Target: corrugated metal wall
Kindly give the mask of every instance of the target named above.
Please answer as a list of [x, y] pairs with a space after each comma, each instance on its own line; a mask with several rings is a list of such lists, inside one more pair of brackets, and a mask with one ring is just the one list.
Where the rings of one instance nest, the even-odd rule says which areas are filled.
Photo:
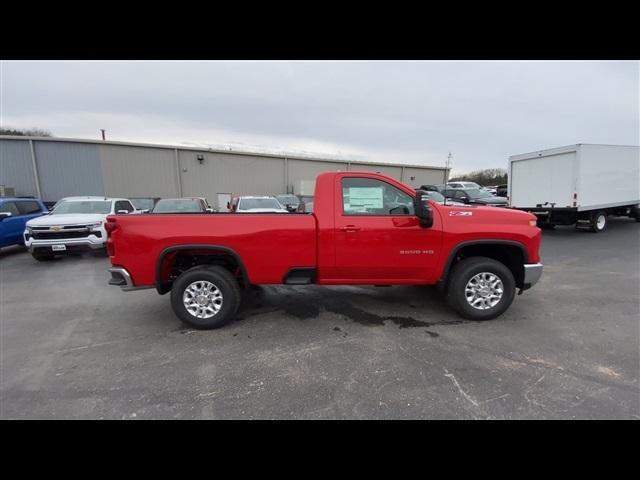
[[410, 167], [405, 167], [404, 178], [404, 183], [416, 188], [422, 185], [437, 184], [441, 184], [445, 182], [445, 170], [425, 169]]
[[297, 193], [297, 183], [301, 180], [315, 180], [316, 176], [323, 172], [340, 170], [347, 171], [347, 166], [346, 161], [344, 164], [329, 162], [300, 160], [296, 159], [288, 159], [288, 184], [289, 192]]
[[105, 191], [108, 196], [121, 197], [179, 197], [179, 187], [177, 181], [176, 167], [174, 150], [157, 148], [137, 147], [132, 147], [116, 145], [99, 145], [99, 151]]
[[21, 196], [37, 195], [36, 185], [29, 142], [22, 140], [8, 140], [2, 139], [0, 142], [0, 185], [14, 188], [16, 195]]
[[[332, 162], [319, 160], [285, 159], [285, 157], [178, 149], [178, 159], [176, 163], [176, 148], [118, 144], [33, 139], [43, 201], [56, 201], [65, 196], [80, 195], [101, 195], [131, 197], [146, 197], [206, 196], [213, 207], [217, 206], [218, 194], [233, 193], [262, 194], [276, 194], [294, 191], [299, 180], [314, 180], [318, 174], [326, 171], [349, 170], [377, 171], [401, 180], [402, 166], [372, 165], [360, 163]], [[29, 139], [0, 139], [0, 184], [15, 188], [18, 195], [37, 195], [36, 183], [32, 163]], [[444, 169], [405, 167], [404, 181], [413, 186], [432, 183], [444, 183]], [[198, 154], [204, 157], [202, 164], [197, 160]]]
[[401, 179], [402, 168], [394, 166], [385, 166], [361, 164], [352, 162], [350, 166], [350, 170], [355, 171], [367, 171], [378, 172], [392, 177], [398, 180], [402, 180]]
[[[271, 195], [285, 192], [284, 175], [284, 158], [264, 157], [248, 155], [201, 152], [180, 150], [179, 155], [180, 173], [184, 196], [206, 196], [212, 206], [221, 208], [223, 205], [217, 205], [217, 193], [240, 193], [262, 195]], [[203, 155], [202, 163], [197, 160], [197, 155]]]
[[44, 201], [55, 201], [66, 196], [93, 195], [105, 195], [104, 185], [99, 155], [98, 145], [66, 142], [58, 142], [34, 141], [36, 161], [40, 182], [41, 196]]

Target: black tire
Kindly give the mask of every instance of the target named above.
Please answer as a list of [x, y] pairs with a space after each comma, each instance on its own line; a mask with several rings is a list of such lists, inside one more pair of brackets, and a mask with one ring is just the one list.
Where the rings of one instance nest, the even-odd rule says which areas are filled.
[[35, 252], [31, 254], [33, 258], [38, 261], [50, 261], [54, 259], [56, 255], [51, 254], [39, 253], [35, 253]]
[[[173, 311], [183, 322], [196, 329], [212, 329], [221, 327], [233, 320], [240, 304], [241, 294], [237, 281], [229, 271], [219, 266], [198, 266], [185, 271], [174, 281], [171, 291], [171, 303]], [[222, 302], [220, 310], [209, 318], [199, 318], [188, 311], [183, 302], [183, 296], [188, 286], [198, 281], [206, 281], [212, 283], [220, 290], [222, 297]]]
[[[516, 291], [515, 280], [512, 273], [508, 267], [499, 261], [485, 257], [471, 257], [460, 261], [454, 266], [450, 274], [446, 297], [448, 304], [464, 318], [474, 320], [489, 320], [497, 317], [506, 311], [513, 301]], [[503, 285], [503, 291], [501, 299], [492, 307], [482, 310], [471, 305], [467, 300], [465, 290], [468, 283], [474, 276], [484, 272], [491, 273], [500, 279]]]
[[591, 215], [590, 224], [590, 231], [597, 233], [603, 232], [607, 226], [607, 215], [605, 211], [597, 211]]

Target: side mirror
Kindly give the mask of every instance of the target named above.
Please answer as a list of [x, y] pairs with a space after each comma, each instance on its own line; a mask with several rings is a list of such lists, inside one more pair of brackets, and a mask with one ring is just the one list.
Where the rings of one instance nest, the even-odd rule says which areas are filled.
[[127, 210], [119, 210], [115, 213], [120, 214], [127, 214], [130, 212]]
[[471, 201], [470, 200], [468, 196], [463, 196], [465, 197], [461, 197], [462, 201], [466, 204], [467, 204]]
[[417, 190], [414, 199], [414, 209], [415, 215], [419, 218], [420, 222], [420, 226], [424, 228], [430, 228], [433, 224], [433, 213], [431, 208], [429, 205], [429, 197], [424, 190]]
[[230, 202], [227, 202], [226, 207], [229, 211], [231, 208]]
[[206, 213], [212, 213], [214, 212], [213, 208], [209, 208], [211, 207], [205, 209]]
[[5, 220], [3, 219], [8, 218], [12, 216], [12, 213], [10, 212], [0, 212], [0, 221]]

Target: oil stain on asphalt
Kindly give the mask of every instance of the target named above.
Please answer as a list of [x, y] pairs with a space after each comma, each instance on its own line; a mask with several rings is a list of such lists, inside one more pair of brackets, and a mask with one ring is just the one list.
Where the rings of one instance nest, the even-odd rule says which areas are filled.
[[[425, 333], [434, 338], [440, 335], [428, 329], [432, 326], [461, 324], [469, 321], [459, 319], [439, 322], [430, 322], [421, 320], [408, 316], [379, 315], [356, 306], [347, 299], [339, 297], [328, 298], [324, 296], [311, 299], [307, 297], [302, 298], [295, 294], [285, 294], [286, 301], [281, 303], [277, 300], [283, 298], [282, 293], [266, 297], [264, 291], [258, 290], [247, 297], [243, 303], [243, 307], [238, 316], [238, 320], [243, 320], [247, 318], [266, 313], [281, 312], [293, 317], [303, 320], [315, 319], [321, 314], [321, 310], [333, 313], [345, 319], [364, 326], [384, 326], [388, 321], [401, 329], [410, 328], [425, 328]], [[341, 331], [338, 326], [333, 331]], [[414, 304], [410, 305], [415, 308]]]

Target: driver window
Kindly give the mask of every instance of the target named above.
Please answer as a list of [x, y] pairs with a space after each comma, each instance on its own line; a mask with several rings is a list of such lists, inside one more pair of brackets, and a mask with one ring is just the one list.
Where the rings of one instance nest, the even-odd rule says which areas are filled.
[[397, 188], [387, 183], [380, 180], [364, 178], [342, 178], [342, 187], [343, 209], [344, 215], [391, 215], [395, 216], [404, 215], [414, 215], [413, 198], [409, 195]]

